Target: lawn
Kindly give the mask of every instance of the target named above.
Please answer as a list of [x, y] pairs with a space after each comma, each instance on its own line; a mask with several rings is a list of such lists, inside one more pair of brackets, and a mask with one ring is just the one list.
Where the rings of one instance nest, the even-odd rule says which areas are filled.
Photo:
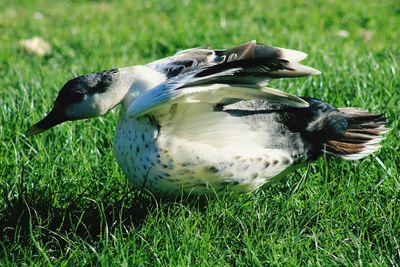
[[[400, 7], [397, 1], [193, 1], [56, 1], [46, 0], [32, 1], [2, 0], [0, 6], [0, 265], [64, 265], [163, 266], [314, 265], [372, 265], [391, 266], [400, 265], [400, 144], [399, 137], [400, 91], [399, 67], [400, 49]], [[106, 69], [145, 63], [189, 47], [206, 46], [225, 48], [254, 39], [269, 44], [301, 50], [310, 54], [305, 63], [324, 72], [318, 77], [274, 81], [271, 86], [296, 94], [323, 99], [337, 106], [356, 106], [387, 115], [392, 129], [379, 152], [360, 161], [353, 162], [324, 158], [255, 193], [247, 195], [229, 195], [208, 200], [185, 199], [159, 200], [140, 192], [128, 183], [113, 157], [113, 139], [118, 111], [101, 118], [64, 124], [38, 136], [27, 138], [24, 134], [27, 128], [49, 111], [60, 87], [74, 76]], [[20, 49], [19, 40], [40, 36], [50, 44], [52, 52], [44, 57], [30, 55]]]

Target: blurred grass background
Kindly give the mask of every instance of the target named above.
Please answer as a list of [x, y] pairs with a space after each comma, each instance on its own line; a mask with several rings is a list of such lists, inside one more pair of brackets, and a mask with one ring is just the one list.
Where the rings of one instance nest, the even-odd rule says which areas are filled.
[[[111, 265], [210, 265], [215, 266], [238, 265], [375, 265], [394, 266], [400, 264], [400, 217], [399, 138], [400, 90], [399, 70], [400, 42], [400, 5], [398, 1], [255, 1], [62, 1], [40, 0], [36, 1], [4, 0], [0, 2], [0, 220], [0, 265]], [[34, 138], [24, 137], [25, 130], [49, 111], [60, 87], [74, 76], [106, 69], [145, 63], [189, 47], [203, 46], [226, 48], [255, 39], [263, 43], [305, 51], [310, 57], [304, 62], [324, 72], [321, 76], [296, 80], [274, 81], [272, 86], [292, 93], [319, 98], [337, 106], [356, 106], [387, 114], [392, 130], [379, 153], [357, 162], [322, 159], [259, 192], [249, 195], [230, 195], [207, 201], [157, 201], [137, 191], [126, 180], [113, 157], [113, 135], [118, 113], [113, 112], [102, 118], [65, 124]], [[52, 53], [44, 57], [30, 55], [20, 49], [19, 41], [39, 35], [51, 45]]]

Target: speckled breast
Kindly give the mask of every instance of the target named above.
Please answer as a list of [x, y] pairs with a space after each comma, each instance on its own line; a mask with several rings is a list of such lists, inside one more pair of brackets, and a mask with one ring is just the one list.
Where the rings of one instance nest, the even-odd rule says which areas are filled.
[[196, 156], [197, 162], [174, 159], [173, 152], [178, 158], [182, 158], [174, 152], [170, 151], [169, 147], [174, 145], [164, 137], [159, 139], [161, 133], [157, 126], [157, 123], [148, 117], [142, 117], [138, 119], [130, 119], [124, 118], [119, 121], [116, 129], [115, 142], [115, 155], [118, 163], [128, 178], [138, 189], [147, 190], [155, 194], [167, 194], [176, 195], [180, 193], [203, 193], [208, 190], [209, 185], [204, 179], [198, 179], [199, 175], [208, 179], [216, 175], [214, 168], [204, 169], [203, 173], [199, 173], [199, 165], [201, 158]]
[[217, 149], [204, 151], [204, 148], [200, 145], [181, 140], [172, 134], [159, 129], [157, 122], [147, 117], [142, 117], [138, 119], [122, 119], [118, 122], [115, 139], [115, 154], [117, 161], [124, 172], [137, 188], [157, 194], [167, 195], [220, 193], [227, 189], [242, 192], [251, 192], [264, 184], [271, 178], [279, 174], [293, 163], [291, 158], [281, 151], [265, 151], [265, 153], [247, 157], [239, 154], [222, 152]]

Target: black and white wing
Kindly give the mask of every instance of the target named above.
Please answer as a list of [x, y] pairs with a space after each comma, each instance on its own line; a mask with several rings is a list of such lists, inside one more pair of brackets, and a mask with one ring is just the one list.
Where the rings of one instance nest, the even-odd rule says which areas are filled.
[[169, 78], [165, 82], [141, 95], [132, 103], [128, 110], [128, 114], [132, 118], [141, 116], [165, 106], [169, 106], [179, 103], [208, 103], [213, 105], [231, 103], [247, 99], [259, 99], [271, 102], [281, 103], [293, 107], [307, 107], [308, 103], [294, 95], [271, 88], [265, 87], [268, 81], [275, 78], [298, 77], [320, 73], [315, 69], [297, 63], [307, 56], [301, 52], [262, 45], [253, 41], [229, 50], [214, 50], [198, 48], [182, 51], [171, 57], [150, 63], [148, 67], [163, 73]]
[[[221, 64], [231, 63], [220, 67], [216, 67], [209, 71], [216, 72], [229, 66], [240, 65], [247, 68], [239, 74], [242, 78], [245, 76], [252, 76], [253, 80], [248, 82], [263, 81], [267, 81], [273, 78], [297, 77], [320, 73], [319, 71], [302, 65], [298, 63], [307, 57], [307, 54], [299, 51], [274, 47], [256, 43], [256, 41], [252, 41], [226, 50], [216, 50], [204, 48], [194, 48], [181, 51], [172, 56], [152, 62], [145, 66], [164, 74], [169, 78], [189, 73], [192, 71]], [[203, 75], [208, 74], [205, 71]]]

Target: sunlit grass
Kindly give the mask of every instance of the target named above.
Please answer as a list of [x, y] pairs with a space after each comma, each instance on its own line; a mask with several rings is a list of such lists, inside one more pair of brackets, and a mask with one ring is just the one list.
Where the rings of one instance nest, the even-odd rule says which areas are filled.
[[[99, 265], [208, 265], [215, 266], [238, 265], [399, 265], [400, 208], [399, 143], [400, 85], [399, 75], [400, 41], [400, 10], [396, 1], [254, 1], [76, 1], [62, 2], [42, 1], [0, 1], [0, 186], [0, 265], [40, 264]], [[227, 47], [253, 39], [260, 42], [306, 51], [309, 55], [306, 63], [323, 71], [321, 76], [296, 80], [274, 81], [272, 86], [298, 94], [320, 98], [337, 106], [357, 106], [386, 114], [393, 129], [378, 154], [356, 162], [322, 159], [259, 192], [248, 195], [230, 195], [210, 200], [188, 200], [178, 201], [156, 200], [139, 192], [128, 183], [113, 157], [113, 137], [118, 110], [102, 118], [65, 124], [32, 139], [24, 136], [26, 129], [48, 112], [60, 87], [73, 76], [110, 68], [140, 64], [169, 55], [177, 50], [197, 46]], [[52, 53], [44, 58], [28, 55], [19, 49], [19, 40], [41, 35], [52, 47]], [[340, 37], [339, 30], [348, 32], [348, 37]]]

